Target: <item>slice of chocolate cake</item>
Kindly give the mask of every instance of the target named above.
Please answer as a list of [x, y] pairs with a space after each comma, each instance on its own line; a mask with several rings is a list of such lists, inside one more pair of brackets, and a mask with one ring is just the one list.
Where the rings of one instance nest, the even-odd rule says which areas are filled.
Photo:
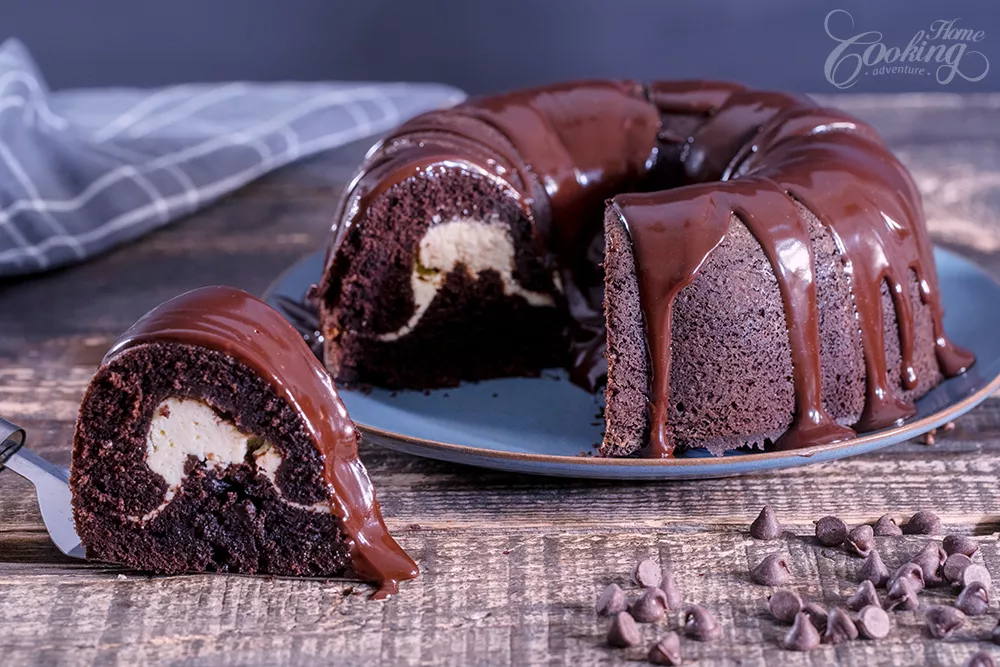
[[186, 293], [155, 308], [125, 333], [108, 353], [84, 396], [76, 429], [71, 484], [76, 527], [90, 557], [161, 573], [208, 571], [294, 575], [351, 575], [381, 584], [379, 595], [395, 592], [397, 581], [417, 576], [417, 567], [388, 534], [367, 474], [357, 455], [358, 435], [331, 380], [294, 328], [269, 306], [241, 291], [224, 287], [209, 287]]

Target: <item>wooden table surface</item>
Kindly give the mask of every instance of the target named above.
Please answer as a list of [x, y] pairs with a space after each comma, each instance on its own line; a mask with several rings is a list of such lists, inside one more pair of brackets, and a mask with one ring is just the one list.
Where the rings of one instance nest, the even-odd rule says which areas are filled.
[[[41, 521], [32, 488], [12, 472], [0, 474], [0, 664], [135, 665], [146, 663], [198, 665], [545, 664], [633, 664], [668, 624], [642, 627], [646, 647], [626, 650], [605, 647], [606, 620], [594, 617], [594, 598], [607, 582], [625, 583], [637, 557], [655, 557], [674, 572], [687, 600], [713, 608], [723, 625], [723, 639], [710, 643], [682, 642], [685, 657], [700, 664], [787, 665], [959, 665], [976, 650], [987, 649], [1000, 661], [1000, 647], [979, 641], [997, 621], [997, 604], [946, 641], [929, 639], [919, 612], [894, 613], [891, 636], [879, 642], [857, 641], [798, 655], [778, 647], [782, 631], [766, 615], [766, 589], [749, 583], [747, 566], [777, 548], [791, 554], [795, 590], [826, 605], [843, 603], [861, 561], [835, 549], [820, 549], [811, 538], [813, 519], [833, 513], [850, 522], [871, 521], [887, 511], [901, 518], [919, 509], [934, 510], [950, 532], [976, 535], [982, 559], [1000, 581], [1000, 398], [994, 396], [929, 446], [912, 442], [849, 460], [733, 479], [664, 483], [616, 483], [519, 476], [424, 460], [369, 446], [361, 448], [391, 531], [421, 565], [422, 575], [388, 603], [369, 602], [369, 586], [348, 582], [209, 575], [159, 577], [65, 558], [51, 545]], [[181, 222], [82, 266], [0, 285], [0, 414], [28, 428], [30, 445], [55, 462], [68, 465], [77, 404], [102, 355], [122, 331], [149, 308], [183, 291], [206, 284], [230, 284], [259, 294], [282, 269], [324, 244], [337, 196], [365, 148], [357, 145], [275, 174]], [[924, 194], [934, 240], [958, 251], [1000, 277], [1000, 96], [843, 97], [832, 100], [876, 125], [910, 168]], [[787, 529], [783, 540], [767, 544], [748, 539], [747, 525], [766, 502], [772, 504]], [[926, 538], [879, 539], [879, 548], [890, 567], [905, 560]], [[939, 592], [922, 597], [926, 601], [949, 599]], [[679, 613], [670, 613], [669, 627], [678, 627]]]

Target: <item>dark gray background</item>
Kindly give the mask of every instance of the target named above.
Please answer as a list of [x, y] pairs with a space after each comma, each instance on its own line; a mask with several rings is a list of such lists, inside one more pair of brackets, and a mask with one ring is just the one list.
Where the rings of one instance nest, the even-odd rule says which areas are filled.
[[942, 90], [957, 92], [1000, 90], [1000, 3], [995, 0], [855, 0], [836, 2], [813, 0], [422, 0], [353, 0], [0, 0], [0, 37], [17, 36], [31, 49], [54, 88], [97, 85], [156, 85], [186, 81], [319, 79], [433, 80], [446, 82], [475, 93], [563, 79], [597, 76], [649, 78], [705, 77], [731, 79], [757, 86], [815, 92], [835, 92], [823, 76], [823, 63], [836, 43], [824, 31], [824, 18], [831, 9], [847, 9], [855, 19], [855, 29], [841, 16], [844, 34], [880, 30], [887, 46], [905, 46], [916, 31], [936, 20], [960, 17], [959, 26], [986, 31], [986, 38], [976, 46], [995, 65], [983, 80], [973, 84], [958, 79], [943, 87], [930, 76], [863, 76], [849, 92], [884, 92]]

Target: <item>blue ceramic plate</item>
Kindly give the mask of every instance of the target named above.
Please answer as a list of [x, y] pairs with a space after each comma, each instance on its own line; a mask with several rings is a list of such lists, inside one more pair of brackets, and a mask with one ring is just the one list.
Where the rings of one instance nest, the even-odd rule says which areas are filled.
[[[1000, 286], [981, 270], [956, 254], [938, 248], [935, 253], [946, 311], [945, 326], [952, 340], [976, 353], [978, 363], [965, 374], [942, 383], [917, 402], [918, 414], [899, 427], [864, 434], [853, 440], [790, 452], [732, 452], [716, 459], [700, 449], [669, 460], [605, 459], [593, 456], [602, 437], [603, 421], [597, 416], [600, 409], [598, 398], [569, 383], [564, 371], [549, 370], [540, 378], [512, 378], [464, 384], [457, 388], [429, 392], [373, 390], [369, 393], [345, 390], [340, 393], [352, 417], [364, 433], [367, 441], [411, 454], [458, 463], [516, 472], [586, 478], [629, 479], [681, 479], [730, 476], [823, 462], [873, 451], [917, 436], [967, 412], [1000, 386]], [[323, 261], [322, 251], [302, 259], [278, 278], [264, 297], [310, 337], [316, 317], [300, 305], [307, 288], [319, 278]]]

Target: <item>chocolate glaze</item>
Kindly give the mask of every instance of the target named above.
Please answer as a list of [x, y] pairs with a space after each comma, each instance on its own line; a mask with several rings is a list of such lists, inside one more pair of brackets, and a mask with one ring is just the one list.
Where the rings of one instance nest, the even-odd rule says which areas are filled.
[[167, 342], [197, 346], [223, 352], [251, 368], [267, 381], [297, 414], [324, 461], [324, 475], [331, 492], [330, 506], [350, 541], [348, 546], [354, 572], [363, 579], [379, 582], [381, 586], [375, 596], [380, 598], [396, 592], [398, 581], [417, 577], [418, 568], [390, 536], [383, 522], [376, 496], [365, 469], [357, 455], [358, 434], [328, 374], [293, 327], [277, 311], [250, 295], [230, 287], [206, 287], [186, 293], [162, 304], [142, 317], [117, 341], [105, 358], [105, 363], [125, 349], [148, 343]]
[[[866, 366], [866, 404], [856, 429], [868, 430], [886, 427], [915, 414], [915, 406], [892, 390], [897, 383], [910, 390], [918, 385], [913, 363], [913, 315], [909, 295], [909, 270], [916, 273], [923, 301], [931, 306], [938, 362], [944, 375], [953, 376], [973, 364], [973, 355], [952, 344], [944, 335], [931, 246], [926, 236], [919, 195], [908, 174], [868, 127], [845, 114], [788, 96], [737, 92], [728, 98], [685, 143], [690, 147], [682, 157], [688, 185], [652, 195], [623, 195], [613, 201], [633, 240], [653, 369], [652, 426], [648, 455], [669, 457], [673, 450], [666, 418], [669, 409], [670, 315], [674, 296], [694, 279], [708, 252], [720, 243], [734, 214], [759, 241], [773, 268], [784, 303], [794, 370], [796, 413], [792, 425], [775, 445], [780, 448], [796, 448], [850, 438], [854, 431], [837, 425], [821, 408], [815, 271], [807, 230], [796, 209], [796, 200], [810, 210], [833, 234], [850, 272]], [[896, 311], [903, 362], [900, 383], [888, 378], [880, 293], [882, 281], [888, 281]], [[689, 248], [697, 261], [676, 251]]]
[[[910, 177], [869, 126], [837, 110], [822, 108], [803, 96], [748, 90], [736, 84], [706, 81], [655, 82], [644, 86], [631, 82], [592, 81], [529, 90], [473, 100], [449, 110], [433, 112], [410, 121], [373, 148], [343, 202], [328, 255], [326, 279], [345, 233], [364, 216], [368, 200], [424, 168], [446, 162], [490, 175], [519, 201], [537, 232], [536, 242], [550, 253], [561, 276], [570, 320], [570, 369], [574, 381], [593, 390], [605, 369], [601, 274], [591, 244], [599, 231], [603, 200], [620, 192], [659, 193], [619, 195], [612, 201], [633, 239], [653, 372], [652, 427], [648, 456], [672, 455], [668, 423], [671, 303], [678, 292], [693, 280], [709, 253], [720, 243], [734, 214], [759, 241], [775, 273], [785, 308], [794, 373], [796, 413], [791, 426], [776, 445], [794, 448], [851, 438], [855, 431], [836, 424], [822, 407], [815, 269], [807, 226], [796, 205], [806, 206], [833, 234], [851, 275], [867, 373], [866, 407], [855, 429], [883, 428], [915, 413], [915, 407], [892, 390], [898, 384], [909, 390], [918, 384], [913, 365], [913, 315], [909, 297], [909, 271], [916, 273], [923, 299], [932, 312], [938, 362], [945, 376], [956, 375], [973, 363], [972, 355], [949, 342], [944, 333], [931, 246], [925, 232], [920, 197]], [[903, 371], [900, 384], [887, 377], [880, 290], [883, 280], [889, 283], [897, 315]]]

